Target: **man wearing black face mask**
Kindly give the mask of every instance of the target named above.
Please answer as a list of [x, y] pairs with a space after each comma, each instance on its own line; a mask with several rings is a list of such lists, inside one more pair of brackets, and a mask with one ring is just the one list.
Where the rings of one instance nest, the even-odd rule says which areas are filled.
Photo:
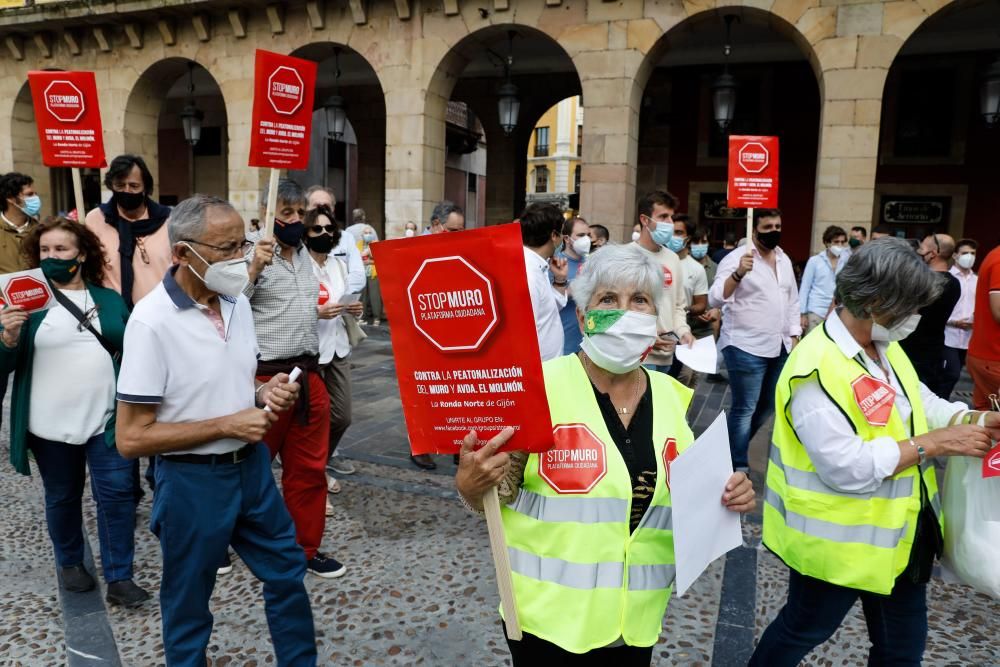
[[799, 311], [799, 298], [791, 261], [779, 246], [781, 231], [781, 212], [776, 209], [754, 209], [754, 238], [747, 249], [738, 248], [724, 257], [718, 268], [709, 296], [710, 307], [722, 309], [722, 326], [718, 343], [728, 369], [732, 394], [732, 407], [727, 415], [734, 468], [748, 470], [748, 446], [754, 434], [773, 411], [776, 383], [786, 358], [802, 332]]
[[[300, 398], [295, 408], [282, 414], [264, 438], [273, 458], [280, 453], [282, 464], [282, 487], [286, 506], [295, 524], [297, 541], [304, 551], [308, 572], [323, 578], [339, 577], [347, 570], [341, 563], [319, 551], [325, 525], [325, 508], [327, 497], [326, 465], [329, 446], [330, 404], [326, 386], [319, 372], [318, 302], [320, 295], [320, 283], [313, 269], [313, 260], [304, 244], [306, 197], [300, 185], [292, 180], [281, 180], [278, 185], [273, 240], [254, 233], [249, 238], [256, 241], [255, 248], [248, 253], [250, 282], [244, 292], [250, 300], [260, 354], [257, 370], [258, 381], [264, 382], [281, 373], [289, 373], [296, 365], [303, 370]], [[266, 189], [260, 201], [267, 202]], [[261, 219], [267, 215], [262, 206]]]
[[103, 286], [119, 292], [130, 309], [142, 298], [157, 286], [172, 263], [170, 246], [165, 223], [171, 210], [150, 199], [154, 185], [152, 175], [143, 159], [139, 156], [125, 154], [113, 159], [104, 179], [105, 187], [112, 191], [111, 199], [86, 215], [85, 224], [101, 241], [104, 248], [107, 268]]

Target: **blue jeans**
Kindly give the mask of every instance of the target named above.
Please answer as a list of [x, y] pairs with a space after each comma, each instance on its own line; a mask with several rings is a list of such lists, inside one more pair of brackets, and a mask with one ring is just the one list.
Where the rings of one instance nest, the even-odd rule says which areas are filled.
[[218, 568], [230, 544], [263, 585], [265, 610], [278, 666], [316, 666], [315, 634], [309, 598], [303, 582], [307, 562], [295, 538], [295, 528], [271, 475], [269, 450], [261, 442], [251, 456], [240, 463], [205, 464], [173, 462], [169, 456], [158, 458], [155, 468], [156, 483], [150, 527], [160, 540], [163, 562], [160, 597], [166, 665], [200, 667], [206, 664], [206, 650], [212, 631], [213, 617], [208, 607]]
[[815, 579], [790, 570], [788, 598], [786, 604], [765, 631], [749, 663], [749, 667], [795, 667], [814, 648], [829, 639], [860, 596], [872, 647], [869, 654], [868, 665], [920, 666], [924, 651], [928, 629], [926, 599], [926, 584], [911, 583], [904, 575], [898, 579], [891, 594], [884, 596], [839, 586]]
[[749, 443], [760, 427], [774, 411], [774, 400], [777, 381], [787, 356], [783, 347], [778, 357], [770, 358], [761, 357], [747, 353], [730, 344], [722, 350], [729, 376], [732, 404], [727, 417], [733, 468], [748, 467], [748, 453]]
[[103, 432], [80, 445], [49, 441], [28, 433], [28, 446], [33, 453], [44, 485], [47, 528], [54, 547], [57, 564], [61, 567], [81, 565], [84, 555], [84, 539], [82, 527], [82, 499], [87, 466], [91, 474], [91, 490], [96, 503], [98, 532], [103, 573], [106, 583], [131, 579], [133, 574], [135, 512], [131, 463], [119, 455], [115, 447], [107, 447]]

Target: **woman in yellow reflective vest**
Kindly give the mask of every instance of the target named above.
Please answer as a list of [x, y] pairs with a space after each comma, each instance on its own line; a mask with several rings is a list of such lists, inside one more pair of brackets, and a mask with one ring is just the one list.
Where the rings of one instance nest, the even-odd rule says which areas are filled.
[[789, 566], [788, 602], [764, 633], [749, 664], [769, 667], [798, 666], [806, 654], [833, 634], [857, 599], [861, 599], [871, 642], [869, 665], [920, 665], [927, 637], [926, 587], [935, 557], [941, 555], [943, 526], [934, 468], [929, 458], [957, 455], [982, 457], [1000, 434], [1000, 414], [970, 412], [964, 404], [945, 401], [925, 388], [898, 343], [918, 325], [920, 309], [934, 303], [941, 291], [941, 280], [904, 241], [887, 237], [861, 246], [838, 274], [836, 292], [838, 307], [793, 350], [777, 383], [775, 428], [766, 479], [763, 543]]
[[[656, 308], [664, 283], [663, 271], [635, 246], [608, 245], [589, 260], [572, 285], [583, 335], [582, 352], [554, 359], [543, 365], [555, 445], [544, 454], [497, 454], [497, 450], [512, 434], [508, 429], [481, 447], [474, 432], [466, 437], [455, 482], [465, 503], [479, 511], [483, 492], [500, 483], [501, 504], [523, 641], [508, 641], [514, 665], [558, 665], [599, 664], [648, 667], [661, 629], [675, 574], [668, 464], [694, 440], [685, 418], [691, 392], [665, 374], [643, 370], [640, 364], [657, 337]], [[755, 507], [753, 487], [744, 473], [735, 473], [720, 492], [721, 501], [732, 511], [745, 512]]]

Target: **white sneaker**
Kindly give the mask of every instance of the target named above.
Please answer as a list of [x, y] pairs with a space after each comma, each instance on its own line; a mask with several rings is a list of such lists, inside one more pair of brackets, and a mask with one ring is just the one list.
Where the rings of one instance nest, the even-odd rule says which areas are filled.
[[217, 570], [217, 575], [224, 575], [228, 574], [232, 572], [233, 568], [231, 557], [227, 549], [226, 554], [222, 563]]

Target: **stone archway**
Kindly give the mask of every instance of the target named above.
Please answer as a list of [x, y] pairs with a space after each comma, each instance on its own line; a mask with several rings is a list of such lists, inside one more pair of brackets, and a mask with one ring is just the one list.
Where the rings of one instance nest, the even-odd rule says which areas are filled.
[[[128, 96], [124, 113], [124, 152], [140, 155], [145, 159], [154, 177], [154, 198], [164, 198], [169, 205], [198, 192], [227, 198], [229, 189], [228, 176], [230, 157], [228, 109], [222, 90], [214, 76], [196, 61], [181, 57], [172, 57], [158, 61], [146, 68], [138, 78]], [[193, 100], [205, 114], [202, 123], [202, 138], [198, 145], [191, 147], [185, 139], [179, 113], [192, 97], [190, 89], [192, 76], [194, 83]]]

